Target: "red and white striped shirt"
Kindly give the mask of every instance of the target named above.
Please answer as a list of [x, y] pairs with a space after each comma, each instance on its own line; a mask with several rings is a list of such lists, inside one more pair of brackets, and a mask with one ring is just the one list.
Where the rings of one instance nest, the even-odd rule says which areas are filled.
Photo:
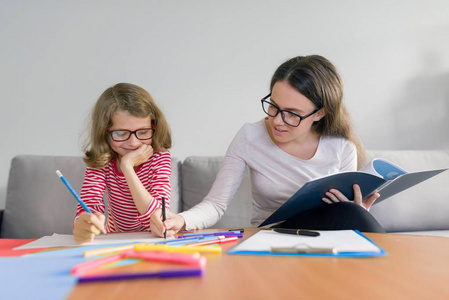
[[[162, 202], [161, 197], [165, 197], [165, 205], [168, 210], [170, 206], [171, 184], [170, 185], [171, 170], [171, 154], [168, 152], [156, 152], [150, 157], [148, 161], [139, 166], [135, 171], [140, 181], [153, 198], [145, 214], [140, 214], [136, 207], [124, 175], [118, 171], [116, 158], [106, 166], [99, 169], [87, 167], [85, 171], [85, 177], [80, 196], [87, 206], [93, 211], [105, 214], [105, 203], [103, 200], [103, 195], [106, 190], [108, 202], [108, 218], [106, 226], [106, 232], [150, 231], [150, 218], [155, 209], [162, 207]], [[85, 210], [78, 204], [76, 217]]]

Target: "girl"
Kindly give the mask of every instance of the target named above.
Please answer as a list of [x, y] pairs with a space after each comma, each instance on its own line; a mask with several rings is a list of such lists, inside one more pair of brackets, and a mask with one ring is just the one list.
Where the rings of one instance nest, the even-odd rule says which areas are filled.
[[[357, 160], [363, 161], [363, 149], [355, 137], [350, 121], [349, 115], [342, 101], [343, 92], [341, 79], [335, 67], [324, 57], [313, 55], [295, 57], [282, 64], [273, 75], [270, 87], [271, 93], [261, 100], [263, 110], [268, 117], [256, 123], [244, 125], [232, 142], [225, 156], [223, 164], [209, 193], [203, 201], [191, 209], [178, 215], [169, 213], [166, 221], [162, 223], [159, 210], [152, 215], [151, 222], [154, 234], [160, 235], [167, 229], [167, 235], [171, 235], [181, 230], [199, 229], [212, 226], [219, 220], [240, 184], [245, 168], [249, 167], [251, 176], [253, 203], [252, 226], [258, 226], [310, 179], [342, 171], [354, 171], [357, 167]], [[367, 210], [380, 195], [376, 193], [362, 202], [360, 187], [354, 185], [355, 200], [346, 199], [339, 191], [331, 189], [323, 200], [327, 205], [301, 213], [286, 221], [277, 227], [312, 229], [358, 229], [362, 231], [385, 232]]]
[[[149, 93], [141, 87], [127, 83], [119, 83], [103, 92], [94, 107], [92, 113], [90, 136], [84, 148], [85, 152], [84, 160], [87, 166], [85, 173], [85, 177], [80, 196], [87, 206], [96, 213], [89, 214], [78, 204], [74, 227], [74, 240], [79, 243], [91, 241], [101, 232], [150, 231], [150, 218], [156, 208], [161, 207], [161, 198], [165, 197], [166, 208], [169, 208], [171, 188], [170, 184], [171, 168], [171, 156], [168, 150], [171, 146], [171, 134], [165, 118]], [[108, 201], [108, 219], [105, 227], [105, 204], [103, 200], [103, 195], [106, 190]]]

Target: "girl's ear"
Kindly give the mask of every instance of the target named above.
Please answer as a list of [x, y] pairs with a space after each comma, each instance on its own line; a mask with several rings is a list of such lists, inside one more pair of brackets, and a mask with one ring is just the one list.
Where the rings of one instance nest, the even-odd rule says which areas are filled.
[[154, 120], [152, 120], [151, 123], [152, 130], [155, 130], [156, 128]]

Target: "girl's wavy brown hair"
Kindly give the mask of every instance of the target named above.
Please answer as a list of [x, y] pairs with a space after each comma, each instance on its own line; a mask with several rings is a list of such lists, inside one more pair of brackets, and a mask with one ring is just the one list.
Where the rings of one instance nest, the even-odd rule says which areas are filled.
[[158, 107], [150, 94], [144, 89], [136, 85], [128, 83], [119, 83], [104, 91], [97, 101], [91, 113], [90, 126], [90, 133], [83, 148], [85, 154], [84, 161], [88, 167], [101, 168], [117, 157], [117, 154], [113, 151], [108, 142], [109, 138], [108, 130], [112, 125], [112, 117], [118, 111], [126, 111], [135, 117], [142, 118], [150, 117], [155, 126], [155, 130], [152, 140], [152, 146], [155, 152], [162, 152], [168, 150], [172, 145], [171, 134], [169, 126], [163, 113]]

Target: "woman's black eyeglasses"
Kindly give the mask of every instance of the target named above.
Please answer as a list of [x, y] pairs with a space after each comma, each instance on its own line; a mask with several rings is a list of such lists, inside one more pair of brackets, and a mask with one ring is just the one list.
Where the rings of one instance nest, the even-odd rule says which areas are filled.
[[301, 121], [316, 113], [320, 108], [316, 108], [315, 110], [308, 114], [304, 116], [301, 116], [297, 114], [290, 111], [285, 110], [281, 110], [278, 106], [266, 100], [271, 96], [271, 92], [261, 100], [263, 110], [268, 116], [272, 117], [276, 117], [279, 113], [280, 111], [282, 119], [287, 125], [294, 127], [298, 127], [300, 125]]

